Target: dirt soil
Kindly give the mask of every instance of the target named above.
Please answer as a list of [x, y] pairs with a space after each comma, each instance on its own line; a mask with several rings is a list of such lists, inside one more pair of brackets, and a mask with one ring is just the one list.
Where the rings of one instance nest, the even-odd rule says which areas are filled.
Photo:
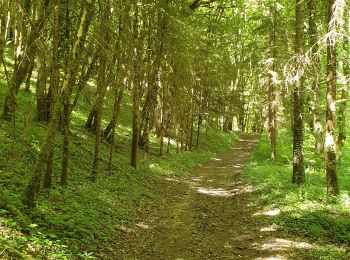
[[181, 179], [167, 178], [159, 187], [163, 198], [156, 203], [143, 205], [142, 212], [145, 212], [132, 227], [120, 226], [121, 236], [116, 244], [117, 249], [112, 250], [117, 254], [109, 259], [153, 259], [157, 260], [180, 259], [303, 259], [302, 252], [311, 246], [305, 243], [296, 242], [285, 237], [272, 226], [267, 225], [269, 217], [279, 213], [273, 210], [264, 212], [263, 206], [258, 204], [254, 188], [244, 182], [244, 165], [257, 143], [257, 137], [253, 135], [242, 134], [234, 146], [221, 155], [204, 165], [200, 166]]

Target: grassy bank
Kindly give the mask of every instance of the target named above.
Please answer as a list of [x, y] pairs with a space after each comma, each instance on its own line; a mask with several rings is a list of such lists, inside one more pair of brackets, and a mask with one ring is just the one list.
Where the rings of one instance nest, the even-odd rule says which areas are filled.
[[[159, 200], [162, 195], [157, 188], [158, 183], [166, 176], [181, 175], [229, 147], [235, 138], [234, 134], [222, 133], [216, 130], [209, 130], [208, 135], [202, 132], [200, 145], [191, 152], [176, 153], [176, 147], [172, 145], [169, 153], [160, 158], [158, 154], [158, 139], [152, 138], [151, 153], [147, 160], [142, 159], [142, 153], [140, 149], [140, 167], [136, 171], [129, 166], [130, 145], [131, 137], [130, 103], [127, 96], [124, 100], [116, 139], [117, 143], [112, 172], [107, 171], [108, 146], [105, 142], [101, 148], [101, 164], [97, 182], [91, 182], [89, 178], [91, 171], [94, 146], [94, 135], [83, 128], [90, 102], [85, 102], [75, 111], [72, 119], [69, 170], [69, 186], [65, 188], [59, 186], [61, 155], [61, 135], [56, 136], [53, 188], [49, 193], [42, 193], [36, 209], [26, 209], [20, 199], [32, 171], [36, 156], [46, 131], [46, 126], [35, 122], [35, 98], [31, 93], [19, 92], [16, 125], [0, 122], [0, 185], [1, 189], [0, 198], [0, 258], [37, 259], [90, 259], [107, 257], [106, 252], [116, 238], [115, 234], [120, 228], [133, 222], [149, 203]], [[103, 125], [107, 124], [112, 111], [104, 110]], [[0, 99], [2, 103], [6, 87], [0, 85]], [[92, 98], [93, 91], [84, 93], [83, 99], [88, 100]], [[106, 107], [113, 107], [108, 105], [113, 100], [108, 100]]]
[[350, 242], [350, 203], [349, 199], [350, 187], [350, 145], [345, 147], [338, 169], [338, 176], [340, 184], [341, 195], [337, 198], [329, 198], [326, 194], [326, 180], [323, 159], [313, 155], [313, 136], [306, 136], [305, 145], [306, 184], [299, 186], [292, 184], [292, 163], [291, 158], [292, 148], [291, 135], [282, 132], [278, 137], [276, 165], [271, 164], [269, 157], [270, 151], [267, 137], [263, 136], [251, 158], [245, 170], [247, 180], [256, 186], [260, 204], [264, 206], [265, 211], [273, 210], [278, 213], [270, 218], [270, 224], [282, 231], [288, 237], [293, 237], [297, 240], [306, 241], [312, 243], [312, 248], [305, 250], [305, 257], [312, 259], [350, 259], [348, 252]]

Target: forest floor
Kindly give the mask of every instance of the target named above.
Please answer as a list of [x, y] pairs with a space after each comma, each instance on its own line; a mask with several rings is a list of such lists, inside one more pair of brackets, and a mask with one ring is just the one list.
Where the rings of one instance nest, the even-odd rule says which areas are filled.
[[224, 153], [205, 164], [198, 167], [182, 178], [168, 178], [159, 186], [164, 199], [157, 205], [145, 205], [144, 214], [140, 215], [134, 227], [119, 227], [126, 234], [116, 241], [116, 247], [120, 258], [127, 259], [303, 259], [303, 252], [312, 246], [305, 242], [298, 242], [286, 237], [272, 226], [268, 225], [268, 219], [279, 212], [272, 210], [265, 212], [255, 197], [255, 187], [245, 182], [244, 169], [245, 163], [259, 140], [254, 135], [242, 134], [233, 146]]

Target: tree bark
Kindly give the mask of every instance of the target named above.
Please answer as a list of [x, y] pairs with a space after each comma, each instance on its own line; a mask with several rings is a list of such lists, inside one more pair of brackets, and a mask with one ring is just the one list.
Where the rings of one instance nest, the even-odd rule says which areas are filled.
[[[297, 75], [294, 85], [293, 94], [293, 117], [294, 121], [293, 128], [293, 173], [292, 182], [297, 184], [301, 184], [305, 182], [304, 158], [303, 155], [303, 75]], [[295, 63], [297, 74], [300, 70], [299, 67], [303, 66], [302, 61], [302, 51], [303, 29], [303, 0], [296, 0], [296, 24], [295, 45], [296, 65]]]
[[48, 158], [53, 148], [54, 138], [56, 134], [63, 105], [63, 99], [62, 95], [65, 93], [70, 93], [72, 86], [72, 76], [74, 75], [79, 57], [81, 52], [81, 46], [84, 41], [89, 26], [92, 20], [94, 5], [95, 5], [94, 1], [86, 0], [83, 4], [83, 8], [81, 13], [79, 25], [77, 29], [76, 36], [71, 52], [71, 56], [68, 62], [64, 80], [56, 102], [54, 107], [53, 114], [50, 120], [45, 138], [36, 160], [33, 173], [22, 197], [22, 202], [29, 207], [35, 207], [35, 202], [40, 192], [42, 175], [44, 173]]
[[141, 88], [140, 70], [139, 64], [141, 47], [140, 45], [139, 24], [139, 9], [137, 1], [133, 2], [134, 9], [133, 32], [134, 49], [133, 60], [133, 68], [134, 72], [133, 79], [133, 101], [132, 118], [133, 116], [132, 125], [132, 137], [131, 160], [131, 165], [133, 168], [137, 168], [138, 162], [138, 145], [139, 141], [140, 113], [140, 109], [141, 93], [140, 88]]
[[[343, 85], [342, 87], [341, 94], [341, 102], [339, 106], [338, 117], [338, 133], [339, 131], [337, 143], [338, 151], [341, 151], [345, 143], [346, 137], [347, 139], [346, 126], [346, 110], [348, 102], [349, 94], [349, 82], [350, 68], [350, 64], [347, 56], [349, 52], [349, 39], [348, 37], [344, 37], [343, 42], [343, 50], [345, 54], [345, 56], [343, 62], [343, 73], [346, 78], [346, 80]], [[345, 30], [348, 35], [349, 31], [349, 8], [345, 8], [344, 13], [344, 18]]]
[[48, 111], [47, 110], [47, 93], [46, 89], [47, 77], [47, 57], [45, 48], [44, 43], [39, 39], [37, 45], [39, 45], [37, 53], [38, 60], [37, 67], [38, 73], [36, 87], [37, 110], [37, 120], [41, 122], [47, 122]]
[[56, 101], [57, 93], [59, 88], [60, 74], [60, 39], [60, 27], [60, 22], [59, 15], [61, 8], [61, 0], [53, 0], [53, 10], [52, 41], [51, 65], [50, 85], [48, 95], [48, 99], [49, 101], [47, 107], [48, 114], [47, 115], [47, 120], [49, 120], [51, 113], [52, 115], [54, 105]]
[[270, 42], [272, 50], [271, 55], [272, 59], [271, 70], [269, 77], [268, 98], [268, 115], [269, 137], [271, 149], [271, 157], [272, 163], [275, 163], [276, 157], [276, 115], [275, 94], [275, 83], [273, 79], [273, 74], [275, 71], [275, 67], [277, 55], [276, 42], [276, 30], [277, 26], [276, 11], [276, 5], [274, 1], [270, 7], [270, 18], [272, 27], [270, 31]]
[[323, 132], [324, 130], [321, 121], [320, 116], [322, 112], [321, 110], [319, 98], [320, 93], [319, 92], [319, 76], [318, 76], [320, 69], [320, 60], [317, 53], [319, 48], [317, 32], [316, 15], [315, 0], [310, 0], [306, 3], [308, 4], [309, 24], [309, 33], [311, 52], [312, 57], [314, 60], [315, 66], [314, 64], [315, 69], [312, 76], [313, 78], [311, 85], [312, 98], [310, 111], [311, 113], [311, 120], [310, 124], [312, 128], [315, 141], [315, 150], [316, 154], [321, 154], [323, 150]]
[[327, 80], [326, 103], [326, 134], [325, 143], [326, 165], [327, 191], [328, 195], [339, 195], [339, 189], [336, 170], [336, 152], [335, 133], [336, 111], [336, 103], [335, 105], [336, 97], [336, 43], [330, 34], [335, 33], [336, 29], [334, 22], [332, 22], [333, 16], [333, 9], [335, 2], [334, 0], [328, 0], [328, 13], [327, 18], [328, 26], [327, 51]]
[[[19, 90], [20, 86], [26, 77], [30, 65], [36, 54], [37, 49], [36, 40], [43, 28], [47, 17], [48, 9], [46, 5], [41, 11], [36, 20], [30, 33], [26, 40], [25, 47], [26, 51], [22, 56], [21, 54], [21, 59], [15, 67], [13, 74], [10, 80], [7, 92], [5, 96], [4, 109], [3, 107], [2, 119], [7, 121], [11, 121], [15, 116], [16, 102], [16, 95]], [[46, 0], [44, 4], [49, 4], [50, 0]]]
[[101, 38], [100, 39], [99, 54], [98, 52], [99, 58], [98, 76], [97, 83], [97, 94], [95, 110], [96, 111], [94, 124], [95, 128], [95, 145], [94, 158], [92, 170], [92, 178], [95, 182], [97, 179], [98, 170], [100, 158], [101, 127], [102, 113], [102, 108], [104, 97], [105, 97], [108, 85], [108, 81], [106, 79], [106, 72], [108, 55], [107, 51], [109, 46], [108, 47], [109, 40], [108, 29], [106, 25], [107, 21], [109, 21], [109, 10], [108, 12], [109, 4], [109, 0], [100, 0], [100, 6], [101, 10], [100, 19], [100, 27], [99, 29]]

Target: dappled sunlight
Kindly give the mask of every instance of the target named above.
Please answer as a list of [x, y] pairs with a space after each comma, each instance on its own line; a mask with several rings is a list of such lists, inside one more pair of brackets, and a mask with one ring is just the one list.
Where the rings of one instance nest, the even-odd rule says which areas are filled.
[[314, 247], [310, 244], [305, 242], [299, 242], [291, 240], [278, 238], [273, 238], [263, 244], [253, 243], [253, 244], [257, 249], [271, 251], [286, 251], [296, 249], [310, 249]]
[[122, 132], [126, 131], [127, 132], [131, 132], [132, 130], [132, 128], [127, 126], [121, 125], [118, 126], [118, 131], [122, 131]]
[[260, 230], [258, 231], [263, 232], [274, 232], [278, 229], [274, 226], [268, 226], [260, 228]]
[[281, 211], [280, 209], [272, 209], [270, 210], [264, 211], [260, 211], [253, 214], [253, 216], [275, 216], [280, 215]]
[[246, 193], [251, 193], [256, 191], [256, 188], [254, 186], [250, 185], [243, 185], [245, 186], [240, 186], [238, 190], [240, 191], [236, 193], [240, 193], [238, 194]]
[[168, 141], [171, 145], [176, 146], [177, 144], [177, 143], [176, 139], [174, 139], [170, 137], [164, 137], [163, 139], [164, 143], [168, 143]]
[[203, 178], [201, 177], [198, 177], [190, 179], [195, 182], [201, 181]]
[[141, 222], [138, 223], [134, 225], [141, 229], [149, 229], [150, 228], [149, 225], [145, 224]]
[[181, 181], [177, 179], [168, 177], [164, 179], [168, 181], [180, 183]]
[[151, 163], [148, 165], [150, 169], [160, 174], [168, 175], [172, 175], [173, 173], [173, 171], [166, 169], [162, 167], [157, 163]]
[[[78, 119], [78, 120], [85, 121], [87, 117], [86, 116], [82, 111], [78, 110], [74, 110], [72, 113], [74, 117]], [[74, 124], [74, 121], [73, 122]]]
[[209, 188], [201, 187], [197, 188], [197, 192], [203, 194], [209, 195], [210, 196], [227, 197], [231, 197], [239, 194], [248, 193], [255, 191], [255, 189], [254, 187], [249, 185], [244, 185], [246, 186], [241, 186], [230, 190], [221, 188]]
[[82, 139], [87, 140], [88, 138], [88, 136], [82, 132], [78, 131], [74, 131], [74, 134], [78, 137]]
[[279, 260], [286, 259], [282, 256], [279, 255], [275, 256], [263, 257], [255, 258], [255, 260]]
[[206, 194], [206, 195], [222, 197], [228, 197], [236, 195], [230, 191], [220, 188], [216, 189], [200, 188], [198, 188], [197, 191], [199, 193]]

